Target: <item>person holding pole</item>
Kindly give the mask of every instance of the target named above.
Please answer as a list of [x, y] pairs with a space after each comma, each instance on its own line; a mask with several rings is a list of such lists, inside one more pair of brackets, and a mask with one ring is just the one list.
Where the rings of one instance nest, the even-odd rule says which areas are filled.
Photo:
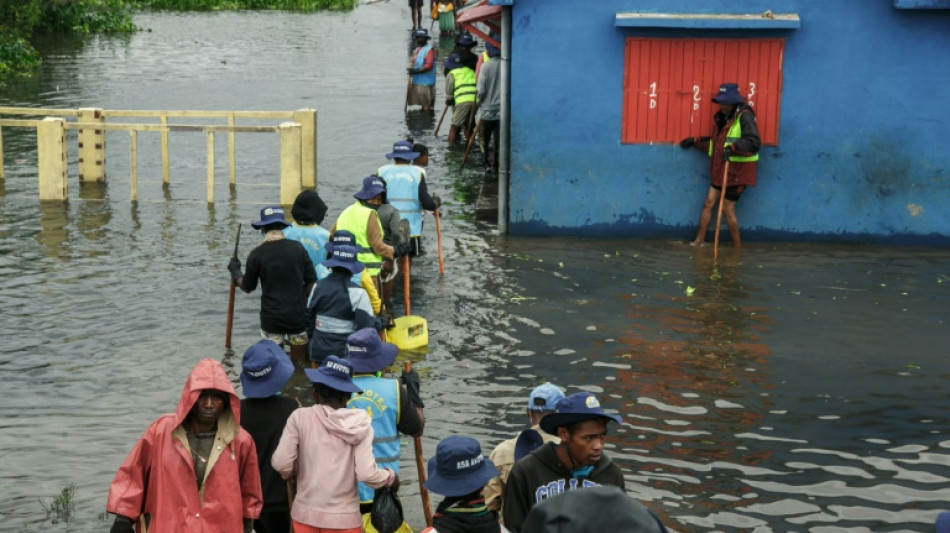
[[[385, 372], [395, 361], [398, 349], [394, 344], [382, 342], [375, 329], [365, 328], [351, 334], [347, 340], [346, 359], [352, 363], [354, 373], [353, 382], [364, 392], [354, 393], [347, 403], [347, 407], [364, 410], [371, 415], [373, 431], [373, 453], [378, 465], [383, 468], [389, 468], [398, 474], [401, 451], [400, 433], [414, 437], [423, 435], [425, 420], [423, 412], [424, 405], [419, 394], [420, 379], [415, 371], [403, 372], [400, 380], [385, 377]], [[359, 487], [360, 507], [363, 514], [370, 512], [374, 496], [373, 489], [361, 483]]]
[[[473, 120], [476, 104], [476, 96], [477, 90], [474, 69], [464, 64], [458, 54], [453, 52], [448, 57], [444, 65], [444, 71], [446, 79], [445, 89], [446, 101], [446, 106], [454, 106], [448, 138], [450, 146], [458, 140], [460, 130], [463, 137], [469, 134]], [[471, 55], [477, 62], [477, 56]]]
[[429, 460], [427, 481], [424, 485], [431, 492], [445, 496], [443, 500], [437, 507], [433, 520], [433, 526], [422, 530], [421, 533], [508, 533], [507, 529], [499, 523], [497, 513], [488, 509], [481, 494], [483, 488], [488, 481], [498, 475], [498, 471], [489, 459], [483, 456], [478, 441], [469, 437], [454, 435], [445, 438], [438, 443], [435, 456]]
[[407, 106], [420, 105], [425, 113], [434, 109], [436, 91], [435, 90], [436, 77], [435, 72], [435, 50], [429, 42], [430, 38], [428, 31], [421, 27], [414, 32], [414, 38], [417, 46], [410, 59], [411, 66], [406, 68], [411, 80], [407, 102]]
[[406, 220], [409, 224], [409, 242], [410, 247], [409, 257], [422, 255], [421, 239], [423, 210], [434, 211], [440, 207], [441, 200], [438, 196], [429, 194], [426, 182], [425, 169], [411, 163], [422, 155], [413, 150], [413, 142], [404, 140], [395, 142], [391, 152], [384, 156], [393, 162], [379, 168], [377, 174], [385, 183], [387, 202], [398, 210], [401, 219]]
[[[712, 100], [720, 106], [713, 118], [714, 123], [712, 137], [691, 137], [683, 139], [679, 144], [684, 149], [694, 147], [710, 156], [709, 168], [711, 184], [703, 204], [697, 233], [690, 246], [700, 246], [704, 244], [713, 209], [722, 196], [723, 200], [720, 208], [725, 215], [726, 221], [734, 248], [741, 246], [740, 232], [735, 210], [736, 204], [746, 187], [755, 186], [757, 176], [757, 164], [761, 142], [753, 109], [739, 92], [737, 83], [723, 83]], [[722, 191], [725, 182], [726, 190]], [[723, 175], [728, 171], [728, 176]]]
[[285, 346], [289, 344], [291, 356], [296, 360], [305, 361], [307, 354], [307, 299], [316, 280], [316, 271], [307, 251], [300, 242], [285, 238], [283, 230], [291, 225], [284, 220], [284, 210], [278, 206], [267, 206], [260, 211], [261, 219], [250, 224], [261, 232], [264, 242], [247, 254], [247, 270], [242, 274], [240, 260], [233, 256], [229, 262], [228, 269], [237, 287], [246, 293], [253, 292], [260, 281], [262, 291], [260, 316], [261, 336]]

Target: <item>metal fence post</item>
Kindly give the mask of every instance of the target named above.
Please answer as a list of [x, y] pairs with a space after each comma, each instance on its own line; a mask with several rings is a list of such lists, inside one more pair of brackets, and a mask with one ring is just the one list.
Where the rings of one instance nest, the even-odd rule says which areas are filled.
[[316, 153], [317, 133], [316, 110], [307, 108], [298, 110], [294, 112], [293, 121], [301, 125], [301, 183], [304, 188], [316, 188]]
[[293, 122], [285, 122], [279, 125], [280, 137], [280, 204], [286, 206], [292, 205], [297, 195], [302, 191], [301, 177], [302, 173], [301, 162], [301, 125]]
[[48, 117], [37, 123], [38, 170], [39, 178], [39, 190], [40, 200], [50, 200], [65, 201], [67, 197], [67, 151], [65, 137], [65, 120], [57, 117]]
[[[104, 181], [106, 177], [105, 166], [105, 131], [101, 129], [95, 129], [84, 128], [78, 130], [79, 164], [79, 177], [82, 182]], [[102, 108], [79, 108], [78, 121], [82, 123], [106, 123]]]

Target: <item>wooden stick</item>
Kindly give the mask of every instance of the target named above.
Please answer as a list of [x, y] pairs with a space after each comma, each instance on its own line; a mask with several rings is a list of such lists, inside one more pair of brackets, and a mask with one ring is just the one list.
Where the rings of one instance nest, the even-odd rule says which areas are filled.
[[435, 221], [437, 234], [437, 246], [438, 252], [439, 272], [440, 276], [444, 274], [444, 265], [442, 243], [441, 231], [440, 226], [440, 215], [438, 207], [434, 212]]
[[463, 156], [459, 171], [463, 169], [474, 140], [478, 133], [482, 120], [483, 119], [479, 118], [473, 131], [470, 133], [468, 142], [465, 150]]
[[445, 106], [438, 122], [435, 130], [434, 135], [437, 136], [442, 123], [447, 111], [450, 106]]
[[716, 225], [714, 233], [714, 263], [718, 258], [718, 248], [721, 222], [728, 178], [729, 162], [727, 159], [724, 166], [722, 185], [720, 195]]
[[403, 268], [404, 290], [404, 315], [407, 316], [411, 314], [410, 291], [410, 274], [411, 264], [410, 257], [407, 255], [403, 257]]
[[[422, 445], [420, 436], [413, 436], [414, 441], [415, 455], [422, 505], [427, 527], [432, 527], [433, 521], [430, 506], [428, 492], [424, 485], [426, 478], [426, 473], [424, 467]], [[410, 360], [405, 362], [405, 369], [407, 373], [411, 372], [412, 368]]]
[[408, 76], [408, 80], [406, 92], [404, 111], [404, 113], [408, 113], [408, 108], [412, 83], [412, 79], [411, 74]]
[[[229, 291], [229, 298], [227, 314], [226, 335], [225, 344], [226, 350], [231, 351], [231, 344], [233, 320], [236, 286], [236, 281], [232, 278]], [[234, 251], [233, 258], [237, 258], [240, 236], [241, 224], [239, 223], [237, 231], [236, 240]]]

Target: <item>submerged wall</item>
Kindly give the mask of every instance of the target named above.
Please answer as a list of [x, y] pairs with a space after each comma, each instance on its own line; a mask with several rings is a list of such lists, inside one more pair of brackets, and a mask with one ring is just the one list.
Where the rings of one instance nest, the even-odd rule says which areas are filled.
[[[699, 4], [693, 0], [595, 0], [512, 0], [511, 162], [510, 233], [515, 234], [555, 235], [560, 234], [691, 238], [708, 185], [708, 163], [703, 154], [671, 144], [621, 144], [621, 123], [625, 41], [627, 37], [745, 38], [782, 37], [785, 41], [778, 145], [762, 148], [757, 186], [744, 193], [738, 208], [744, 239], [868, 241], [950, 245], [950, 152], [944, 144], [950, 119], [950, 10], [896, 9], [893, 0], [750, 0], [740, 3], [712, 0]], [[767, 11], [800, 15], [799, 29], [737, 30], [626, 28], [614, 25], [617, 12], [760, 13]]]

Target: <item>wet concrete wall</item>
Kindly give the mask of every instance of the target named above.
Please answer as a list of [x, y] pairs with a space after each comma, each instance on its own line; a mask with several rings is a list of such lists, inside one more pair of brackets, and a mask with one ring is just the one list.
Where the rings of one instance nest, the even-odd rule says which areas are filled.
[[[691, 238], [708, 185], [708, 161], [695, 150], [684, 151], [672, 144], [621, 144], [621, 129], [625, 39], [629, 37], [742, 38], [780, 37], [786, 39], [778, 146], [762, 147], [758, 185], [743, 195], [738, 210], [744, 237], [762, 240], [884, 241], [893, 243], [950, 244], [950, 153], [943, 145], [950, 113], [950, 9], [896, 9], [893, 0], [815, 2], [810, 0], [751, 0], [741, 3], [712, 0], [698, 4], [691, 0], [604, 0], [580, 3], [568, 0], [513, 0], [512, 4], [512, 177], [510, 226], [511, 234], [569, 234]], [[801, 28], [790, 30], [736, 30], [623, 28], [614, 25], [617, 12], [730, 13], [764, 13], [798, 13]]]

